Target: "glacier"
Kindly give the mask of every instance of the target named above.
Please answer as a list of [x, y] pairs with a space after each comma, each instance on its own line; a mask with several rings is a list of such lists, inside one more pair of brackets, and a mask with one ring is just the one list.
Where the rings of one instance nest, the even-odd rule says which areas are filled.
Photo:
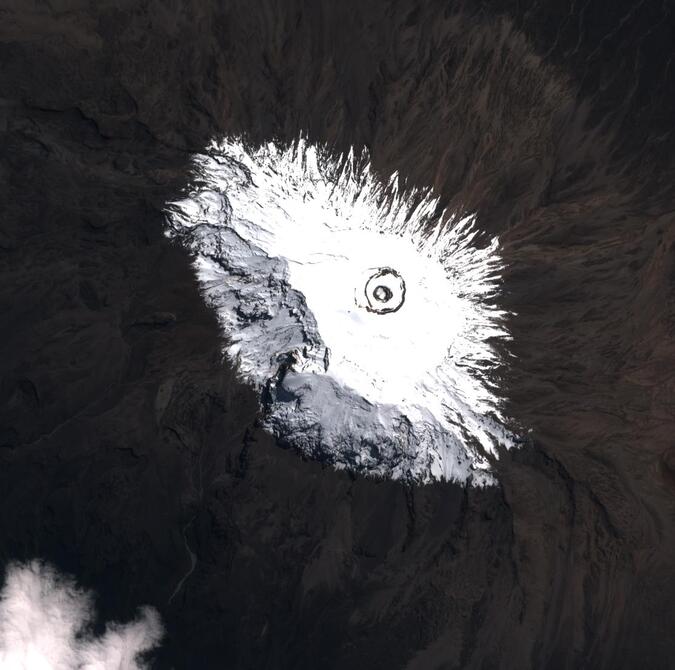
[[287, 147], [272, 142], [253, 147], [238, 139], [221, 139], [193, 158], [194, 175], [185, 197], [166, 205], [167, 234], [190, 250], [203, 295], [218, 316], [224, 335], [224, 351], [242, 379], [259, 392], [261, 424], [283, 444], [315, 459], [359, 473], [423, 483], [442, 479], [479, 486], [494, 484], [493, 466], [501, 448], [511, 448], [517, 442], [507, 426], [495, 373], [501, 363], [494, 342], [508, 339], [507, 314], [496, 306], [503, 266], [497, 237], [480, 236], [475, 215], [461, 216], [440, 209], [433, 192], [404, 188], [397, 173], [386, 181], [378, 178], [365, 154], [334, 155], [329, 149], [300, 139]]

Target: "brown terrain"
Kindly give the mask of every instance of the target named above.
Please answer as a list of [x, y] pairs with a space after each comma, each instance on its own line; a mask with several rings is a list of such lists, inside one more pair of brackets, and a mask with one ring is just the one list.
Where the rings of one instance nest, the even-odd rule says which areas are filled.
[[[154, 667], [251, 669], [674, 668], [675, 656], [675, 15], [667, 1], [597, 3], [569, 1], [169, 0], [0, 0], [0, 562], [43, 557], [97, 592], [100, 617], [128, 620], [142, 603], [157, 606], [168, 630]], [[257, 400], [222, 359], [222, 334], [199, 293], [187, 253], [164, 237], [162, 208], [190, 183], [190, 156], [218, 134], [244, 133], [254, 141], [294, 139], [300, 132], [337, 148], [368, 147], [383, 178], [396, 169], [412, 184], [434, 187], [458, 211], [477, 211], [482, 228], [500, 235], [507, 263], [502, 306], [512, 311], [508, 364], [501, 374], [510, 414], [530, 434], [522, 449], [504, 454], [497, 465], [501, 486], [480, 491], [446, 483], [416, 487], [350, 476], [281, 448], [256, 426]]]

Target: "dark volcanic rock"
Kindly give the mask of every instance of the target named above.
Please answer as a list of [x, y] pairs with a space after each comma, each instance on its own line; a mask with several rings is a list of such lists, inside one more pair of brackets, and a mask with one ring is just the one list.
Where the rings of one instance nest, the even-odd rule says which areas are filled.
[[[39, 555], [98, 591], [101, 616], [126, 619], [144, 602], [159, 608], [168, 630], [157, 668], [671, 668], [675, 657], [674, 315], [675, 249], [673, 16], [668, 3], [470, 2], [269, 2], [57, 0], [49, 3], [4, 0], [0, 25], [0, 310], [0, 532], [3, 562]], [[257, 139], [292, 139], [300, 132], [340, 148], [367, 146], [383, 176], [397, 169], [413, 184], [433, 185], [454, 208], [477, 212], [483, 228], [500, 234], [508, 263], [503, 306], [513, 311], [511, 362], [503, 374], [514, 418], [532, 430], [530, 442], [499, 463], [500, 487], [480, 492], [443, 483], [419, 488], [350, 477], [281, 449], [256, 427], [257, 401], [224, 364], [216, 318], [204, 307], [185, 253], [164, 238], [161, 209], [189, 183], [189, 156], [218, 134], [235, 132]]]

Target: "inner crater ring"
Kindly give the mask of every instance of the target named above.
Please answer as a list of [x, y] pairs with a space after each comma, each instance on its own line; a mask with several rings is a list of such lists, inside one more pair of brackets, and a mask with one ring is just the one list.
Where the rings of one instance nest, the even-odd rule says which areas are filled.
[[402, 307], [405, 301], [406, 285], [401, 275], [395, 269], [388, 267], [375, 268], [366, 282], [364, 287], [365, 299], [364, 307], [372, 313], [385, 314], [396, 312]]

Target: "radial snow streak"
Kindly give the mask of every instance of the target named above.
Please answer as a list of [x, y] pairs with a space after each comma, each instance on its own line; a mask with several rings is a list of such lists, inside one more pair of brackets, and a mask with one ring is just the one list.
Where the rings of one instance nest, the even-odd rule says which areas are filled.
[[218, 142], [194, 159], [195, 178], [187, 198], [167, 205], [168, 235], [177, 238], [194, 253], [196, 272], [206, 298], [217, 312], [226, 336], [225, 351], [244, 379], [259, 391], [263, 425], [281, 441], [308, 456], [362, 473], [425, 482], [439, 478], [483, 485], [493, 483], [489, 460], [498, 455], [498, 445], [512, 447], [513, 439], [504, 426], [497, 389], [491, 378], [499, 362], [493, 340], [507, 338], [503, 313], [495, 305], [502, 266], [496, 237], [478, 247], [475, 218], [438, 214], [438, 200], [429, 193], [400, 189], [397, 174], [384, 184], [373, 173], [366, 156], [334, 156], [327, 150], [300, 140], [287, 149], [271, 143], [253, 150], [238, 140]]

